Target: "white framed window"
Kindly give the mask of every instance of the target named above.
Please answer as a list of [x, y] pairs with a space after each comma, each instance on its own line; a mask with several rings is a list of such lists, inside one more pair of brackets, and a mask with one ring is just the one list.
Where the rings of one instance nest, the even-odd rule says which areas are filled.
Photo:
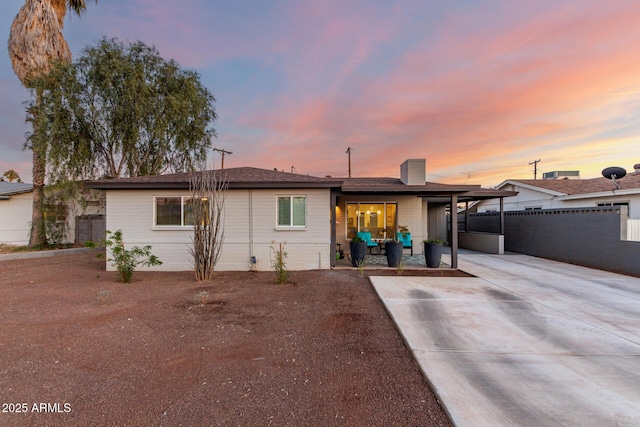
[[306, 202], [306, 196], [302, 195], [293, 195], [289, 196], [277, 196], [277, 221], [276, 228], [306, 228], [306, 219], [307, 215]]
[[[194, 207], [193, 198], [186, 196], [169, 196], [165, 197], [159, 196], [154, 196], [154, 227], [193, 227], [194, 223]], [[205, 209], [208, 210], [208, 205], [205, 205]], [[203, 217], [207, 217], [206, 211]]]

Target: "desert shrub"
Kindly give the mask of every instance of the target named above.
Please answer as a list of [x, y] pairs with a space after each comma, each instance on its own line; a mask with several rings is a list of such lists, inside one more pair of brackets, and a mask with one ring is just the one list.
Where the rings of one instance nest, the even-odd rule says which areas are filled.
[[151, 254], [151, 246], [147, 245], [142, 248], [135, 246], [130, 249], [126, 249], [124, 244], [122, 231], [118, 230], [113, 232], [106, 230], [107, 237], [104, 242], [110, 253], [111, 257], [107, 260], [111, 265], [115, 266], [121, 277], [124, 283], [131, 283], [133, 273], [138, 265], [151, 266], [161, 265], [162, 263], [156, 256]]
[[286, 243], [280, 243], [277, 249], [275, 246], [275, 242], [273, 242], [271, 248], [273, 255], [272, 266], [276, 272], [277, 280], [277, 284], [282, 284], [286, 283], [289, 277], [290, 273], [286, 266], [286, 259], [288, 254], [284, 250]]

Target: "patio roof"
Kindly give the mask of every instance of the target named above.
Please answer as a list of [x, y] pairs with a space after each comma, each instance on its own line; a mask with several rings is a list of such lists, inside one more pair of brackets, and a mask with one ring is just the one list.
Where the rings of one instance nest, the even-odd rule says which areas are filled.
[[343, 182], [341, 189], [342, 193], [375, 194], [379, 195], [406, 194], [414, 195], [421, 197], [427, 198], [432, 202], [448, 202], [453, 194], [457, 195], [460, 202], [513, 196], [517, 195], [518, 192], [495, 189], [485, 189], [478, 185], [454, 185], [431, 182], [427, 182], [423, 185], [407, 185], [397, 178], [341, 178]]

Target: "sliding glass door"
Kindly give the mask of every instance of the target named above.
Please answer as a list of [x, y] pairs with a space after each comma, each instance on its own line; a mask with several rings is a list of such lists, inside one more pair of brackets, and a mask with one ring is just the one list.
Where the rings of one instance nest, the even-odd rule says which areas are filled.
[[347, 208], [346, 235], [347, 239], [351, 239], [356, 236], [356, 232], [363, 231], [370, 232], [373, 239], [379, 239], [394, 238], [397, 225], [397, 203], [347, 203]]

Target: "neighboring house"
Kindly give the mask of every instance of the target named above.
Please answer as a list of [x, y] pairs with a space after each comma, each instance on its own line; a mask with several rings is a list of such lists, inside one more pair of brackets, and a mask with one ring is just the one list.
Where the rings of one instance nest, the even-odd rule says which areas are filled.
[[[602, 177], [590, 179], [573, 179], [507, 180], [496, 187], [498, 189], [518, 192], [516, 196], [508, 197], [503, 199], [504, 211], [587, 207], [608, 206], [626, 206], [629, 219], [640, 220], [640, 167], [617, 181], [619, 189], [612, 180]], [[499, 199], [478, 201], [472, 209], [478, 212], [500, 211], [500, 204]]]
[[[401, 178], [324, 178], [246, 167], [217, 170], [218, 174], [228, 182], [224, 224], [225, 238], [217, 270], [271, 270], [272, 246], [286, 242], [287, 266], [290, 270], [325, 269], [335, 265], [336, 243], [347, 244], [358, 231], [368, 231], [378, 238], [391, 237], [399, 225], [408, 226], [414, 241], [414, 252], [422, 253], [422, 239], [433, 238], [448, 239], [446, 205], [489, 198], [513, 196], [513, 192], [483, 189], [474, 185], [450, 185], [425, 182], [425, 159], [409, 159], [401, 167]], [[122, 230], [125, 242], [129, 246], [151, 245], [153, 253], [163, 261], [163, 265], [152, 269], [176, 271], [193, 269], [189, 251], [192, 242], [193, 227], [189, 222], [189, 173], [174, 174], [87, 182], [87, 187], [106, 191], [106, 227], [110, 231]], [[451, 246], [457, 250], [457, 232]]]
[[0, 182], [0, 244], [19, 245], [27, 245], [29, 238], [32, 207], [32, 184], [5, 182]]
[[[32, 184], [0, 182], [0, 244], [7, 244], [19, 246], [27, 245], [29, 241], [31, 226], [33, 198]], [[74, 243], [76, 239], [76, 221], [78, 216], [83, 216], [83, 224], [87, 224], [86, 219], [104, 214], [104, 194], [98, 191], [85, 191], [81, 192], [80, 200], [71, 200], [65, 203], [46, 207], [45, 215], [55, 216], [59, 226], [61, 243]], [[95, 241], [105, 237], [103, 232], [100, 238]], [[66, 227], [62, 226], [62, 222], [66, 222]], [[99, 232], [92, 234], [99, 237]], [[91, 221], [87, 225], [91, 228]]]

